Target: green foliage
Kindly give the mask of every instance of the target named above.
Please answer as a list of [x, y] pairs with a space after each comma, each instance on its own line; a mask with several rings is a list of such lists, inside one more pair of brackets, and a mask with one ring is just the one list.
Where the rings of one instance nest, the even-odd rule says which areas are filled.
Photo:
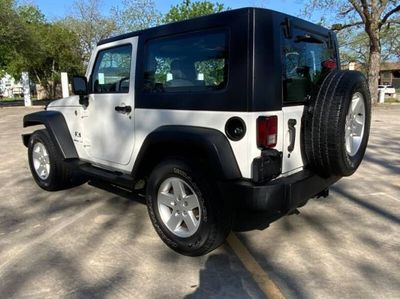
[[27, 33], [25, 29], [14, 8], [15, 4], [13, 0], [1, 0], [0, 3], [0, 70], [4, 70], [8, 64], [13, 55], [14, 51], [23, 44], [23, 40]]
[[121, 34], [126, 32], [140, 30], [156, 26], [160, 24], [161, 20], [161, 14], [156, 8], [155, 2], [152, 0], [123, 0], [121, 6], [117, 6], [112, 8], [112, 16], [115, 21], [117, 25], [117, 33]]
[[204, 76], [204, 81], [206, 86], [217, 86], [224, 82], [224, 79], [225, 59], [221, 58], [222, 59], [214, 59], [199, 61], [195, 63], [196, 72], [198, 73], [202, 73]]
[[21, 21], [30, 24], [44, 24], [46, 21], [45, 15], [36, 7], [32, 5], [23, 5], [25, 6], [20, 6], [16, 8], [16, 11]]
[[79, 43], [77, 36], [61, 23], [58, 22], [48, 23], [41, 11], [35, 5], [28, 5], [18, 6], [11, 0], [5, 0], [0, 2], [0, 18], [1, 22], [0, 31], [0, 67], [3, 74], [8, 73], [18, 80], [21, 76], [21, 72], [25, 71], [29, 72], [31, 80], [38, 83], [54, 92], [54, 86], [59, 80], [60, 72], [65, 71], [74, 74], [83, 72], [83, 66], [81, 60], [82, 55], [76, 45]]
[[168, 23], [173, 22], [180, 21], [192, 18], [211, 14], [221, 12], [230, 8], [225, 8], [224, 4], [220, 3], [215, 3], [208, 1], [196, 1], [192, 2], [191, 0], [183, 0], [183, 2], [177, 5], [171, 7], [171, 8], [166, 14], [163, 19], [163, 23]]

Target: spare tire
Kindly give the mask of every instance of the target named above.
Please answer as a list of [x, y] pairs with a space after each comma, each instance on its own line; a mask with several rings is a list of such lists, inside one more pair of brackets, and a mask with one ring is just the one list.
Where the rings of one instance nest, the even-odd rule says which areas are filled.
[[303, 133], [305, 154], [309, 167], [322, 176], [348, 176], [352, 174], [356, 171], [362, 160], [367, 146], [370, 128], [371, 106], [370, 95], [367, 82], [363, 74], [356, 71], [335, 71], [330, 72], [324, 79], [317, 94], [311, 101], [304, 114], [304, 129]]

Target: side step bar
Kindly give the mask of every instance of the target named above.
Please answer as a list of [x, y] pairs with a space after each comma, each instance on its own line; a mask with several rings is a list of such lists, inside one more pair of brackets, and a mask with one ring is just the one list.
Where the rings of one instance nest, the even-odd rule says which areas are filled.
[[116, 185], [133, 191], [135, 182], [131, 176], [123, 173], [110, 171], [98, 168], [88, 163], [79, 165], [79, 169], [86, 175], [91, 178], [96, 179], [102, 180], [115, 185]]

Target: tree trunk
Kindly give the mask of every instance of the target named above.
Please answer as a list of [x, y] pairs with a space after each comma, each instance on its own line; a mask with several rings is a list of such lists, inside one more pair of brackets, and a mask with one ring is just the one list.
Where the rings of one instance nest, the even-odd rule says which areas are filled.
[[377, 103], [378, 99], [378, 86], [380, 67], [380, 56], [381, 56], [379, 51], [373, 51], [371, 50], [369, 58], [368, 82], [371, 96], [371, 98], [372, 104]]

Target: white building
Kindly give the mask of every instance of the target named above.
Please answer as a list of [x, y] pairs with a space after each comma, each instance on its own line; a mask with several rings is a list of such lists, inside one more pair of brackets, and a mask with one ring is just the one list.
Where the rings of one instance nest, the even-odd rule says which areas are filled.
[[1, 78], [0, 79], [0, 97], [5, 97], [22, 96], [23, 94], [23, 87], [20, 81], [16, 81], [13, 77], [7, 74]]

